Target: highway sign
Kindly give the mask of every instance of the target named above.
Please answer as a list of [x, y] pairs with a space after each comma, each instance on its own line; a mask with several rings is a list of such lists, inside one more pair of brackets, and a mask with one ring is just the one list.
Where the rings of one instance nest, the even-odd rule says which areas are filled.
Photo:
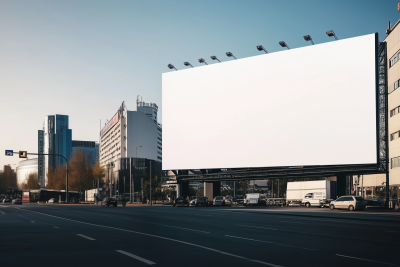
[[8, 156], [13, 156], [13, 150], [5, 150], [5, 155]]

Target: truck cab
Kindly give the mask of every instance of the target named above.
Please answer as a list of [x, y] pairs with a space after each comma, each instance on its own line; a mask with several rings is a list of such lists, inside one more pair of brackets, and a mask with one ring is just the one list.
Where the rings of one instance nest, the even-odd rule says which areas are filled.
[[315, 192], [313, 193], [309, 193], [305, 195], [302, 201], [302, 205], [305, 205], [306, 207], [317, 206], [321, 206], [321, 200], [322, 202], [325, 198], [326, 200], [326, 194], [323, 192]]

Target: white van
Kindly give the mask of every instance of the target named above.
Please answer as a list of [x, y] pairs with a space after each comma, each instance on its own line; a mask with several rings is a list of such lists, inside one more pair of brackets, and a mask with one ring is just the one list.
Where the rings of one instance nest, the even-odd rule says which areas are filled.
[[244, 198], [243, 203], [245, 206], [248, 205], [266, 205], [265, 196], [265, 194], [255, 193], [248, 193], [250, 194], [246, 194]]
[[302, 201], [302, 205], [305, 205], [306, 207], [315, 206], [321, 206], [321, 205], [320, 201], [326, 199], [326, 193], [324, 192], [312, 192], [314, 193], [310, 193], [306, 194]]

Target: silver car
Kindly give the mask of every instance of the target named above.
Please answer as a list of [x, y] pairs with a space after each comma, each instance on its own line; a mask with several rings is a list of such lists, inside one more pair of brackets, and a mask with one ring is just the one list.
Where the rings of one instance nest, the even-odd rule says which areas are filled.
[[358, 210], [362, 210], [366, 208], [366, 201], [363, 197], [357, 196], [343, 196], [333, 201], [332, 200], [330, 204], [330, 208], [331, 210], [338, 209], [347, 209], [351, 211]]

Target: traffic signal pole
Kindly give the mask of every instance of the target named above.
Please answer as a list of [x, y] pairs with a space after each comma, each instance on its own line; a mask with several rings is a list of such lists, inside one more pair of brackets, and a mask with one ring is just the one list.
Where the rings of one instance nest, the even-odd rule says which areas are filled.
[[[63, 158], [66, 162], [66, 191], [65, 189], [66, 193], [66, 203], [68, 203], [68, 169], [69, 165], [68, 167], [68, 162], [66, 158], [62, 155], [58, 154], [50, 154], [34, 153], [27, 153], [27, 155], [42, 155], [55, 156], [59, 156]], [[14, 154], [18, 154], [20, 152], [14, 152]]]

